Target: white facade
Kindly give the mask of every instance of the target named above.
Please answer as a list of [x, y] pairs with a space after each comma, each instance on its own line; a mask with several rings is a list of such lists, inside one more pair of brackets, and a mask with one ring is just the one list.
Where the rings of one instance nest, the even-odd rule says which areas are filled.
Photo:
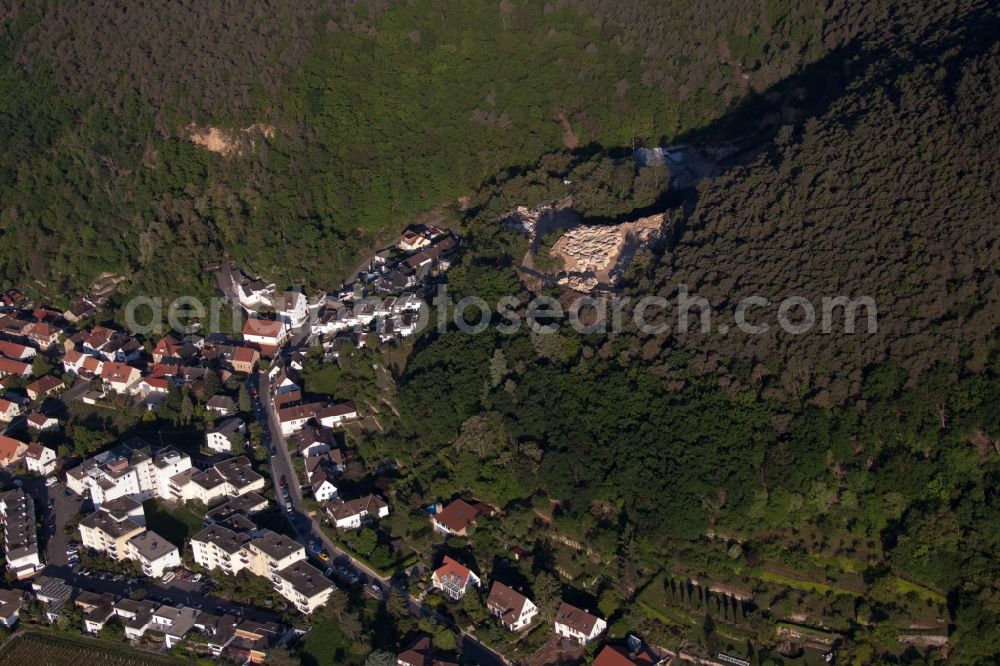
[[279, 299], [279, 308], [277, 311], [278, 318], [292, 328], [298, 328], [305, 324], [308, 319], [308, 306], [306, 297], [301, 292], [291, 291], [285, 291]]
[[35, 456], [36, 451], [30, 445], [28, 451], [25, 456], [25, 463], [28, 471], [44, 476], [51, 474], [55, 470], [57, 459], [56, 452], [48, 447], [40, 447], [41, 451]]

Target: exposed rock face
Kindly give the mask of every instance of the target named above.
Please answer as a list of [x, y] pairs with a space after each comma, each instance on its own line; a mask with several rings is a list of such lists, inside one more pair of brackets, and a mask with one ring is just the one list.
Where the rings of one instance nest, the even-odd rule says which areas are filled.
[[564, 273], [557, 282], [578, 291], [588, 292], [601, 286], [613, 286], [639, 249], [659, 240], [667, 227], [667, 219], [664, 213], [614, 225], [582, 225], [569, 229], [552, 247], [551, 254], [563, 258]]
[[227, 157], [239, 156], [248, 148], [252, 151], [255, 147], [255, 138], [263, 137], [268, 139], [274, 137], [275, 131], [272, 126], [256, 123], [238, 131], [222, 129], [214, 127], [201, 127], [193, 123], [186, 128], [190, 139], [193, 143], [211, 151]]

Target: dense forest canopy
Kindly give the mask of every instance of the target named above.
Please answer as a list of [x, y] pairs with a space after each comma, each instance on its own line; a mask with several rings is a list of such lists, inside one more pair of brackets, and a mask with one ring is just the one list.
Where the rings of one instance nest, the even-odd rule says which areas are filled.
[[[896, 645], [895, 634], [865, 630], [902, 612], [895, 576], [941, 591], [956, 629], [950, 663], [990, 663], [998, 657], [996, 478], [1000, 470], [1000, 423], [995, 402], [1000, 389], [997, 172], [1000, 132], [994, 112], [1000, 69], [996, 14], [974, 4], [965, 13], [914, 7], [886, 17], [895, 26], [815, 64], [819, 71], [835, 73], [803, 117], [774, 127], [771, 142], [755, 159], [699, 186], [698, 193], [669, 213], [678, 225], [674, 240], [660, 258], [649, 257], [631, 272], [626, 294], [675, 296], [682, 284], [723, 310], [748, 295], [764, 295], [775, 303], [789, 295], [871, 295], [879, 307], [877, 333], [787, 335], [776, 327], [766, 335], [642, 333], [580, 335], [566, 326], [553, 336], [447, 333], [423, 338], [403, 375], [404, 426], [386, 449], [418, 450], [450, 461], [450, 470], [416, 473], [412, 491], [421, 501], [463, 490], [513, 509], [542, 495], [556, 503], [555, 523], [562, 532], [606, 548], [607, 557], [652, 573], [666, 557], [695, 575], [740, 580], [745, 565], [714, 560], [711, 535], [736, 541], [757, 565], [786, 566], [826, 554], [864, 561], [864, 606], [818, 612], [828, 626], [856, 623], [843, 655], [865, 664]], [[550, 155], [540, 164], [482, 189], [474, 201], [465, 256], [447, 279], [457, 294], [527, 294], [515, 271], [524, 242], [497, 224], [498, 212], [515, 202], [545, 200], [557, 187], [547, 166], [560, 161]], [[467, 451], [461, 444], [486, 423], [493, 445]], [[717, 123], [720, 134], [749, 126], [740, 112]], [[622, 535], [634, 529], [639, 555], [622, 545]], [[816, 74], [805, 68], [802, 86], [810, 86]], [[924, 663], [912, 652], [902, 663]]]
[[[159, 293], [202, 292], [211, 288], [198, 263], [226, 252], [275, 279], [333, 287], [372, 239], [399, 228], [412, 213], [453, 201], [503, 169], [533, 162], [542, 153], [567, 145], [623, 146], [671, 139], [714, 120], [755, 86], [765, 86], [821, 54], [821, 13], [810, 2], [776, 1], [746, 15], [703, 3], [616, 3], [614, 12], [604, 3], [466, 2], [144, 3], [103, 1], [90, 3], [6, 2], [0, 14], [0, 139], [5, 147], [0, 163], [0, 221], [5, 235], [0, 260], [4, 278], [56, 300], [83, 289], [103, 270], [126, 276], [126, 290]], [[237, 157], [214, 154], [189, 142], [190, 124], [225, 129], [254, 143]], [[241, 130], [267, 126], [267, 136]]]

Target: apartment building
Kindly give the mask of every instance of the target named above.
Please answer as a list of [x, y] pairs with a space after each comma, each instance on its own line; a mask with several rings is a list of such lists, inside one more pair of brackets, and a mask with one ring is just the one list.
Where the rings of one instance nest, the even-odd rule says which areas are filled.
[[141, 440], [135, 439], [116, 446], [89, 459], [67, 472], [66, 487], [82, 496], [90, 495], [95, 507], [121, 497], [129, 497], [140, 501], [151, 498], [174, 499], [171, 491], [170, 480], [179, 473], [191, 469], [191, 458], [171, 447], [161, 450], [151, 457], [148, 445]]
[[20, 488], [0, 494], [0, 518], [3, 522], [4, 550], [8, 570], [19, 580], [31, 577], [43, 568], [38, 548], [34, 503], [31, 497]]
[[275, 590], [292, 602], [299, 611], [308, 615], [327, 603], [334, 587], [330, 581], [316, 568], [304, 561], [299, 561], [276, 572], [272, 578], [275, 584]]

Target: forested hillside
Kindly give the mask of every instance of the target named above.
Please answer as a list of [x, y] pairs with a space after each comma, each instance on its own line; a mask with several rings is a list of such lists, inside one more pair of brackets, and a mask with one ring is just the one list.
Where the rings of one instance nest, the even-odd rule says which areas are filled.
[[[872, 296], [879, 308], [878, 333], [787, 335], [776, 328], [767, 334], [576, 334], [567, 326], [555, 336], [447, 333], [422, 339], [402, 379], [408, 427], [383, 443], [387, 452], [418, 450], [445, 464], [412, 471], [413, 504], [464, 490], [515, 513], [552, 504], [557, 531], [598, 551], [613, 589], [657, 608], [675, 578], [708, 579], [752, 590], [764, 617], [736, 624], [774, 642], [774, 623], [796, 617], [843, 633], [846, 663], [936, 663], [940, 655], [902, 647], [897, 638], [932, 615], [954, 624], [949, 664], [993, 663], [1000, 655], [995, 485], [1000, 471], [1000, 423], [995, 403], [1000, 384], [996, 155], [1000, 154], [996, 108], [1000, 68], [996, 15], [979, 2], [961, 6], [843, 13], [830, 30], [859, 27], [853, 39], [826, 32], [832, 51], [813, 68], [832, 75], [817, 88], [813, 71], [777, 84], [775, 93], [798, 85], [815, 91], [802, 118], [783, 122], [754, 115], [760, 99], [715, 124], [720, 137], [740, 127], [773, 138], [755, 160], [707, 183], [670, 214], [677, 225], [675, 240], [662, 256], [636, 268], [626, 294], [674, 296], [682, 283], [723, 311], [744, 297]], [[524, 243], [497, 225], [497, 213], [514, 202], [536, 203], [557, 187], [548, 167], [565, 163], [550, 155], [543, 164], [479, 192], [463, 261], [448, 277], [458, 294], [526, 294], [515, 271]], [[689, 631], [660, 615], [655, 622], [677, 637]], [[775, 320], [765, 307], [759, 320]]]
[[[806, 2], [772, 1], [744, 25], [742, 14], [718, 22], [728, 3], [615, 3], [620, 13], [609, 14], [602, 3], [468, 2], [227, 2], [217, 3], [101, 1], [89, 3], [4, 1], [0, 7], [0, 222], [4, 235], [0, 266], [5, 281], [58, 300], [83, 289], [102, 270], [126, 275], [125, 291], [175, 294], [210, 290], [199, 263], [227, 252], [274, 279], [329, 287], [338, 284], [358, 251], [387, 229], [399, 229], [411, 214], [455, 200], [500, 171], [535, 161], [540, 154], [565, 145], [655, 143], [706, 124], [751, 91], [820, 56], [821, 14]], [[259, 123], [274, 130], [238, 157], [216, 155], [188, 141], [191, 123], [235, 132]]]

